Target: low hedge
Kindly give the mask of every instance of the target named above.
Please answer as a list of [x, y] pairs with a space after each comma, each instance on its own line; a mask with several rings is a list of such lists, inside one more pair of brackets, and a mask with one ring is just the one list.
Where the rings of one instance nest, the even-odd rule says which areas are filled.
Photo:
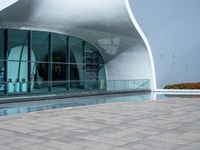
[[168, 85], [163, 88], [165, 89], [200, 89], [200, 83], [180, 83], [182, 84], [178, 84]]

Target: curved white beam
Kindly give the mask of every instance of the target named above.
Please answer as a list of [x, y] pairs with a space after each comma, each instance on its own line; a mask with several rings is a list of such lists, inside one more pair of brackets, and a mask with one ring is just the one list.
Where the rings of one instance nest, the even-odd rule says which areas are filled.
[[18, 1], [19, 0], [0, 0], [0, 11], [8, 7], [14, 3]]
[[137, 21], [134, 16], [132, 10], [130, 6], [130, 4], [129, 0], [125, 0], [126, 2], [127, 9], [130, 17], [136, 29], [139, 33], [144, 41], [145, 44], [148, 51], [149, 56], [151, 65], [152, 75], [153, 77], [152, 82], [153, 82], [152, 86], [152, 90], [154, 90], [154, 92], [157, 88], [156, 79], [155, 66], [153, 57], [151, 48], [149, 43], [145, 35], [137, 22]]
[[19, 1], [0, 12], [0, 28], [23, 29], [31, 30], [48, 31], [65, 34], [81, 38], [95, 46], [100, 52], [104, 60], [106, 69], [107, 79], [109, 80], [146, 79], [151, 79], [152, 86], [152, 90], [155, 90], [156, 86], [154, 65], [150, 47], [147, 40], [135, 19], [130, 8], [129, 1], [127, 0], [107, 0], [102, 2], [102, 0], [85, 0], [83, 1], [77, 0], [20, 0]]

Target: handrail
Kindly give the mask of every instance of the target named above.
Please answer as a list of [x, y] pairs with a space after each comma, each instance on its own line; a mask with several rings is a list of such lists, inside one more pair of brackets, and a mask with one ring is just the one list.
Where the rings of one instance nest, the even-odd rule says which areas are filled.
[[88, 91], [95, 90], [119, 91], [136, 90], [150, 90], [151, 88], [151, 80], [149, 79], [137, 79], [133, 80], [101, 80], [97, 81], [89, 80], [80, 80], [52, 81], [43, 81], [19, 82], [13, 82], [15, 81], [9, 82], [5, 82], [1, 81], [0, 84], [4, 85], [8, 85], [3, 87], [7, 87], [8, 94], [11, 93], [28, 93], [28, 84], [29, 84], [34, 87], [33, 88], [31, 92], [42, 93], [42, 91], [48, 92], [52, 92], [48, 90], [49, 84], [47, 84], [51, 82], [52, 89], [56, 89], [56, 91], [60, 92], [58, 91], [66, 92], [70, 90], [76, 89], [77, 91], [80, 90]]

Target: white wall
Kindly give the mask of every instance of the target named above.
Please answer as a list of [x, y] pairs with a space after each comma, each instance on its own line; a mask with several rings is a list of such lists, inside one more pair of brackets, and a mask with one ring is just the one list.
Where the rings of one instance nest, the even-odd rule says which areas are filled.
[[129, 0], [130, 2], [136, 18], [143, 31], [146, 35], [151, 47], [153, 54], [155, 63], [155, 67], [157, 80], [157, 84], [158, 88], [162, 88], [166, 85], [169, 84], [185, 82], [200, 82], [200, 72], [199, 67], [200, 61], [199, 57], [200, 53], [200, 37], [199, 39], [200, 31], [199, 29], [200, 25], [200, 0]]

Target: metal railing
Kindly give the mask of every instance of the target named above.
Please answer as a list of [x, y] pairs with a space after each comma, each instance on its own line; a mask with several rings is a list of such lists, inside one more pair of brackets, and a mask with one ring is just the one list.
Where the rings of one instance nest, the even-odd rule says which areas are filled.
[[109, 90], [122, 90], [120, 91], [129, 90], [150, 90], [151, 88], [151, 80], [147, 79], [139, 79], [135, 80], [109, 80], [107, 81], [108, 89]]
[[0, 82], [0, 93], [1, 95], [6, 94], [17, 94], [36, 93], [34, 94], [47, 93], [55, 92], [57, 93], [62, 92], [77, 91], [96, 91], [100, 90], [107, 91], [117, 91], [138, 90], [150, 90], [151, 88], [151, 81], [148, 79], [140, 79], [136, 80], [104, 80], [94, 81], [90, 80], [86, 81], [85, 80], [81, 81], [81, 80], [61, 81], [43, 81], [23, 82]]

